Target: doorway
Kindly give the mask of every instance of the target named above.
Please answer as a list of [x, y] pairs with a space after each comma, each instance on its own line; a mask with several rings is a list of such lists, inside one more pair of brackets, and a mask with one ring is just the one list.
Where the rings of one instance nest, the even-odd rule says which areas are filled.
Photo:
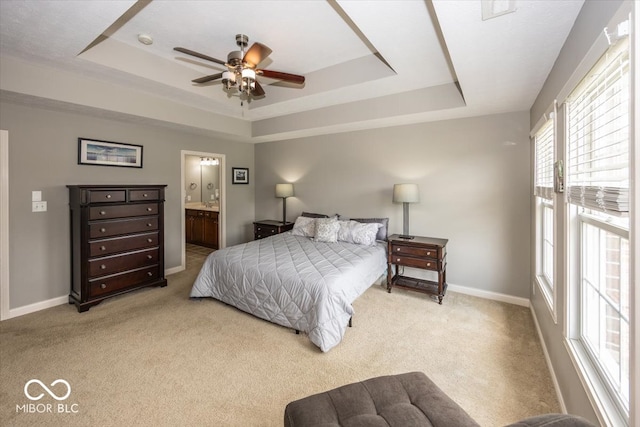
[[0, 226], [0, 320], [4, 320], [10, 317], [9, 263], [9, 220], [8, 216], [9, 212], [9, 176], [8, 167], [9, 169], [8, 131], [4, 130], [0, 130]]
[[181, 236], [182, 260], [181, 265], [182, 269], [186, 269], [187, 225], [186, 211], [187, 207], [217, 208], [218, 216], [218, 248], [226, 248], [226, 181], [225, 177], [226, 161], [225, 155], [216, 153], [181, 150], [181, 157], [181, 225], [182, 231]]

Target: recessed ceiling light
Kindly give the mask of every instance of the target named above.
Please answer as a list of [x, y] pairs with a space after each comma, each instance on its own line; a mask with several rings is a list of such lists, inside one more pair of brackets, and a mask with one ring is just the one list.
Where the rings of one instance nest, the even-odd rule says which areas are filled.
[[516, 11], [515, 0], [481, 0], [482, 10], [482, 20], [486, 20]]
[[153, 42], [153, 40], [151, 36], [143, 33], [138, 35], [138, 41], [143, 44], [146, 45], [151, 45]]

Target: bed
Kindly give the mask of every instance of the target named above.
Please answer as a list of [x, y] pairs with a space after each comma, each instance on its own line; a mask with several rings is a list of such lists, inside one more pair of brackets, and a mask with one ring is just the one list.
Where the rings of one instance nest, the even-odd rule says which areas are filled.
[[[293, 329], [306, 332], [312, 342], [324, 352], [328, 351], [340, 342], [354, 312], [352, 303], [387, 271], [386, 243], [382, 241], [386, 236], [386, 223], [376, 223], [367, 218], [361, 221], [298, 217], [292, 231], [215, 251], [207, 258], [191, 290], [191, 298], [214, 298], [260, 318]], [[368, 228], [368, 241], [358, 243], [358, 233], [354, 230]], [[330, 223], [330, 230], [338, 230], [328, 238], [322, 232]]]

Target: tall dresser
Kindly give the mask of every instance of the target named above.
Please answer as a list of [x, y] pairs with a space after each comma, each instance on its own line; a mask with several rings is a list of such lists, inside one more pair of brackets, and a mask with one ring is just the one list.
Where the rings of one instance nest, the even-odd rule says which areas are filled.
[[128, 185], [118, 186], [96, 185], [69, 185], [71, 233], [71, 265], [72, 277], [69, 304], [75, 304], [79, 312], [83, 312], [107, 298], [147, 286], [166, 286], [167, 282], [164, 275], [164, 192], [166, 185]]

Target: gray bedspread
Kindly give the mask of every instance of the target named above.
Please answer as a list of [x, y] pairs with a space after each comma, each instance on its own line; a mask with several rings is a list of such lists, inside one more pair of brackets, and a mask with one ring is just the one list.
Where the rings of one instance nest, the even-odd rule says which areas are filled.
[[386, 245], [365, 246], [342, 242], [332, 243], [315, 242], [307, 237], [295, 236], [289, 232], [212, 252], [204, 263], [191, 291], [191, 297], [212, 297], [258, 317], [283, 326], [307, 332], [310, 340], [325, 353], [341, 341], [350, 318], [355, 313], [351, 303], [374, 283], [386, 270]]

